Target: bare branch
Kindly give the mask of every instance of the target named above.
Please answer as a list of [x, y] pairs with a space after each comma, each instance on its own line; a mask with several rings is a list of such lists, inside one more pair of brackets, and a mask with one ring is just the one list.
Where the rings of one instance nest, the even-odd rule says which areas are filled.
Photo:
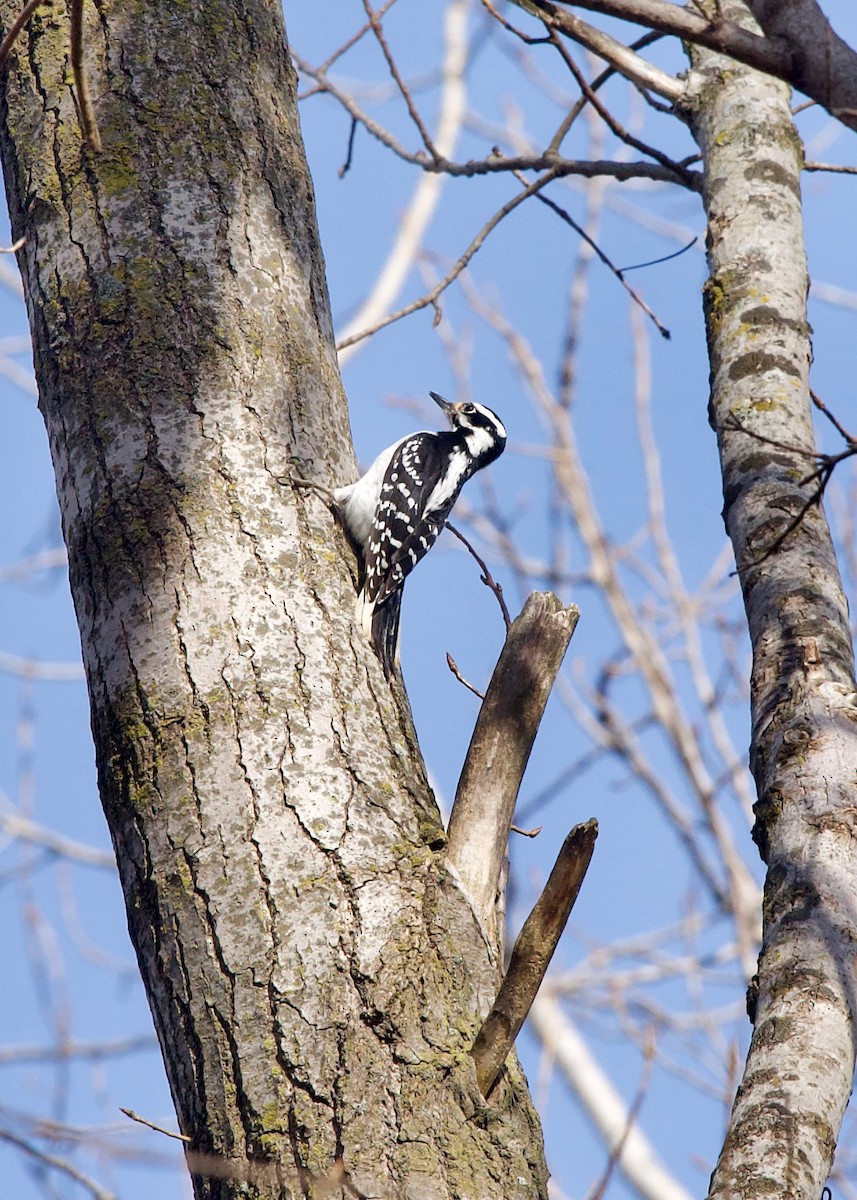
[[629, 1127], [628, 1108], [586, 1045], [575, 1027], [562, 1010], [555, 996], [543, 991], [535, 1000], [531, 1010], [531, 1024], [546, 1047], [550, 1049], [567, 1080], [608, 1146], [612, 1148], [623, 1140], [617, 1163], [623, 1174], [644, 1200], [691, 1200], [690, 1195], [667, 1170], [637, 1124]]
[[93, 106], [83, 54], [83, 0], [70, 0], [69, 8], [70, 28], [70, 53], [73, 76], [78, 98], [79, 112], [85, 142], [90, 150], [97, 153], [101, 151], [102, 144]]
[[516, 799], [546, 702], [580, 614], [575, 606], [565, 608], [552, 593], [533, 593], [510, 629], [479, 714], [456, 793], [449, 825], [447, 859], [467, 892], [479, 918], [488, 930], [494, 926], [494, 905]]
[[[4, 67], [14, 44], [22, 29], [38, 7], [43, 4], [47, 6], [52, 5], [53, 0], [30, 0], [10, 26], [0, 45], [0, 70]], [[17, 242], [15, 248], [19, 247]]]
[[584, 95], [592, 107], [619, 140], [648, 156], [669, 169], [675, 170], [677, 176], [682, 177], [688, 185], [691, 181], [692, 173], [661, 151], [631, 134], [613, 115], [601, 101], [555, 30], [551, 30], [551, 42], [560, 54]]
[[92, 1042], [72, 1041], [59, 1045], [45, 1046], [25, 1044], [0, 1047], [0, 1063], [7, 1065], [21, 1063], [48, 1063], [65, 1062], [72, 1059], [81, 1059], [97, 1061], [156, 1049], [158, 1044], [154, 1033], [132, 1036], [112, 1041], [96, 1041]]
[[627, 282], [620, 271], [581, 226], [572, 218], [568, 212], [550, 198], [541, 195], [536, 197], [554, 212], [581, 237], [588, 242], [596, 255], [600, 260], [614, 275], [626, 290], [631, 298], [646, 314], [655, 325], [662, 337], [669, 341], [671, 336], [670, 332], [657, 317], [651, 309], [635, 290]]
[[134, 1110], [120, 1106], [120, 1111], [130, 1119], [166, 1136], [184, 1143], [190, 1143], [192, 1139], [186, 1135], [169, 1130], [152, 1122], [136, 1113]]
[[[562, 13], [562, 32], [609, 63], [612, 67], [638, 86], [649, 89], [672, 101], [678, 101], [684, 93], [684, 85], [672, 76], [647, 62], [632, 49], [603, 31], [595, 28], [571, 13]], [[520, 36], [519, 32], [500, 16], [486, 0], [482, 0], [483, 4], [504, 27]], [[552, 28], [561, 28], [525, 3], [518, 6], [537, 16]]]
[[364, 6], [370, 25], [386, 61], [390, 72], [405, 102], [412, 120], [416, 126], [426, 148], [433, 159], [437, 160], [439, 156], [429, 133], [414, 103], [409, 90], [403, 79], [384, 35], [379, 15], [372, 8], [368, 0], [363, 0]]
[[545, 175], [535, 181], [496, 212], [482, 228], [455, 264], [451, 271], [427, 294], [396, 312], [376, 321], [374, 325], [343, 339], [336, 347], [339, 351], [375, 333], [393, 323], [426, 307], [435, 306], [438, 298], [464, 270], [483, 244], [491, 231], [524, 200], [535, 194], [554, 178], [554, 173], [550, 171]]
[[0, 833], [11, 839], [16, 839], [36, 845], [59, 856], [82, 864], [115, 870], [116, 866], [115, 858], [112, 852], [98, 849], [59, 834], [15, 813], [0, 812]]
[[84, 677], [83, 666], [79, 663], [48, 662], [0, 652], [0, 671], [25, 678], [59, 681], [81, 681]]
[[857, 175], [857, 166], [841, 164], [835, 164], [815, 162], [805, 162], [802, 169], [809, 172], [819, 172], [836, 173], [852, 175]]
[[477, 563], [481, 571], [481, 581], [493, 592], [496, 597], [502, 613], [507, 632], [510, 628], [512, 623], [509, 611], [504, 598], [502, 586], [495, 580], [485, 562], [479, 555], [465, 536], [447, 520], [446, 527], [466, 548]]
[[700, 173], [691, 174], [688, 180], [657, 163], [645, 162], [621, 162], [610, 160], [584, 160], [566, 159], [549, 149], [539, 154], [520, 155], [507, 158], [491, 154], [482, 159], [473, 159], [463, 163], [450, 161], [444, 158], [432, 159], [422, 152], [411, 153], [389, 132], [360, 108], [351, 95], [334, 83], [321, 68], [314, 68], [305, 60], [293, 53], [295, 62], [302, 74], [317, 81], [317, 91], [328, 93], [338, 101], [349, 115], [365, 127], [367, 131], [402, 160], [429, 172], [464, 178], [519, 170], [530, 171], [550, 171], [554, 177], [577, 175], [585, 178], [608, 177], [623, 181], [640, 178], [661, 182], [681, 183], [697, 193], [702, 188], [702, 177]]
[[446, 658], [447, 664], [451, 672], [459, 682], [481, 700], [484, 701], [484, 694], [478, 691], [461, 673], [455, 661], [447, 651]]
[[[442, 175], [422, 173], [409, 202], [397, 225], [397, 233], [384, 265], [378, 273], [371, 290], [341, 334], [343, 342], [367, 326], [371, 326], [388, 313], [395, 302], [420, 250], [425, 232], [436, 210], [445, 180]], [[453, 153], [466, 108], [465, 70], [467, 63], [467, 0], [457, 0], [447, 6], [444, 17], [444, 53], [440, 107], [434, 144], [438, 155], [446, 157]], [[357, 352], [355, 343], [339, 352], [340, 367]], [[353, 115], [348, 157], [341, 174], [351, 163], [351, 150], [358, 121]]]
[[[732, 22], [721, 19], [709, 19], [687, 7], [681, 7], [666, 0], [577, 0], [577, 7], [630, 21], [665, 34], [671, 34], [728, 55], [769, 74], [788, 80], [792, 65], [791, 55], [779, 45]], [[569, 14], [549, 0], [511, 0], [517, 5], [562, 32], [568, 27], [568, 35], [574, 37], [573, 23], [569, 21]]]
[[41, 1150], [31, 1142], [0, 1127], [0, 1139], [18, 1148], [44, 1166], [57, 1170], [66, 1175], [85, 1188], [97, 1200], [117, 1200], [116, 1194], [103, 1187], [96, 1181], [73, 1165], [69, 1160]]
[[526, 838], [533, 839], [537, 837], [542, 831], [543, 826], [538, 826], [528, 830], [524, 829], [513, 823], [510, 826], [510, 831]]
[[477, 1081], [484, 1097], [490, 1093], [534, 1000], [576, 900], [592, 855], [598, 831], [597, 821], [592, 819], [573, 828], [565, 840], [541, 896], [523, 926], [513, 948], [508, 968], [491, 1011], [480, 1029], [471, 1052], [476, 1064]]
[[602, 1200], [619, 1160], [621, 1154], [633, 1129], [649, 1085], [654, 1059], [654, 1038], [650, 1036], [644, 1056], [644, 1068], [643, 1075], [634, 1100], [628, 1113], [625, 1129], [619, 1139], [611, 1149], [606, 1167], [601, 1179], [587, 1200]]

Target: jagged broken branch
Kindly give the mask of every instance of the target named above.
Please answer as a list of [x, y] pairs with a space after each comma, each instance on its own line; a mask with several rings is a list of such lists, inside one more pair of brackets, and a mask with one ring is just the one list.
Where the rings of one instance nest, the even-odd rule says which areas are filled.
[[597, 821], [592, 819], [573, 828], [565, 840], [541, 896], [523, 926], [514, 946], [507, 971], [494, 1004], [478, 1034], [471, 1052], [476, 1065], [477, 1080], [483, 1095], [487, 1096], [494, 1084], [534, 1000], [568, 919], [591, 859], [598, 830]]
[[577, 606], [565, 607], [553, 593], [532, 593], [509, 631], [480, 711], [461, 774], [449, 824], [447, 859], [469, 896], [479, 919], [488, 930], [495, 929], [495, 901], [515, 804], [522, 778], [550, 692], [579, 617]]

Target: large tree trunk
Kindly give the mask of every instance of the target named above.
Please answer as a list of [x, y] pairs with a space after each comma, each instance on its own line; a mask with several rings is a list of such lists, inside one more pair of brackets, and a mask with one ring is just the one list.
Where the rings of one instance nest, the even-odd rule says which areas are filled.
[[[192, 1139], [198, 1196], [314, 1194], [313, 1179], [340, 1179], [352, 1195], [543, 1197], [546, 1185], [540, 1133], [518, 1068], [512, 1063], [487, 1110], [479, 1103], [468, 1047], [493, 997], [498, 969], [466, 902], [439, 865], [441, 830], [402, 693], [391, 690], [353, 623], [353, 561], [322, 500], [283, 484], [290, 471], [328, 483], [353, 478], [354, 462], [334, 351], [324, 273], [278, 0], [198, 0], [181, 6], [119, 0], [85, 10], [89, 66], [103, 153], [85, 151], [68, 76], [68, 26], [62, 9], [37, 14], [18, 43], [2, 87], [2, 149], [14, 236], [27, 238], [20, 253], [43, 409], [53, 455], [90, 696], [101, 794], [116, 849], [130, 925], [182, 1129]], [[3, 0], [6, 28], [20, 0]]]
[[[821, 507], [812, 507], [789, 533], [811, 493], [813, 439], [808, 381], [811, 352], [806, 314], [807, 279], [800, 206], [801, 147], [792, 124], [787, 86], [706, 50], [694, 50], [692, 126], [704, 156], [710, 275], [706, 288], [706, 314], [711, 363], [711, 414], [721, 452], [726, 524], [735, 552], [753, 645], [751, 762], [758, 790], [755, 836], [768, 867], [758, 987], [750, 990], [754, 1029], [748, 1060], [711, 1190], [711, 1197], [771, 1195], [817, 1200], [828, 1174], [852, 1080], [855, 1050], [853, 1001], [857, 987], [853, 934], [857, 912], [857, 839], [855, 835], [855, 764], [857, 760], [857, 709], [847, 608], [826, 521]], [[744, 4], [723, 4], [724, 16], [750, 24]]]

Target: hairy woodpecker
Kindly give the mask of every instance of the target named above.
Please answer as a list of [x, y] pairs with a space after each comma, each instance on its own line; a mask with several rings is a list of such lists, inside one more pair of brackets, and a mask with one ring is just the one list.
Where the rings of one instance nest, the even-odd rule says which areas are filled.
[[507, 433], [498, 416], [481, 404], [464, 402], [453, 404], [434, 392], [429, 393], [449, 419], [451, 431], [417, 432], [404, 437], [383, 451], [357, 482], [334, 490], [333, 498], [347, 531], [362, 551], [364, 580], [357, 602], [357, 617], [388, 678], [398, 669], [398, 636], [402, 590], [406, 577], [436, 541], [463, 485], [473, 474], [496, 459], [504, 450]]

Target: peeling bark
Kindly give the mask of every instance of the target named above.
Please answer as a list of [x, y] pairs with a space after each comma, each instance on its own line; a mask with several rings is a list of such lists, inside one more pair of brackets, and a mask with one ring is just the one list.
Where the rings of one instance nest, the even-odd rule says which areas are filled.
[[[541, 1137], [520, 1071], [513, 1062], [486, 1109], [479, 1098], [468, 1048], [493, 999], [495, 968], [468, 905], [442, 868], [440, 819], [423, 769], [404, 694], [392, 692], [352, 621], [354, 582], [347, 546], [322, 502], [282, 485], [290, 471], [330, 484], [353, 478], [354, 460], [332, 339], [324, 272], [279, 5], [275, 0], [157, 5], [123, 0], [109, 6], [85, 6], [87, 66], [104, 151], [94, 156], [83, 147], [69, 76], [67, 23], [57, 9], [37, 13], [15, 47], [0, 93], [0, 137], [14, 236], [27, 238], [20, 253], [43, 412], [54, 462], [89, 691], [101, 794], [117, 855], [131, 929], [182, 1130], [191, 1138], [197, 1197], [311, 1195], [317, 1180], [339, 1180], [335, 1195], [533, 1198], [547, 1194]], [[19, 5], [2, 3], [6, 27]]]
[[[695, 49], [690, 84], [692, 126], [704, 157], [710, 276], [704, 291], [711, 366], [711, 419], [718, 436], [723, 479], [724, 518], [735, 552], [753, 646], [751, 763], [758, 791], [755, 836], [768, 867], [753, 1038], [720, 1160], [712, 1179], [710, 1197], [784, 1196], [817, 1200], [830, 1168], [854, 1068], [855, 925], [857, 914], [854, 763], [857, 759], [857, 709], [846, 603], [823, 510], [812, 508], [794, 531], [778, 541], [807, 498], [806, 477], [813, 440], [808, 390], [811, 351], [805, 306], [807, 278], [800, 205], [801, 147], [791, 120], [786, 86], [713, 53]], [[727, 19], [750, 21], [743, 4], [723, 4]]]

